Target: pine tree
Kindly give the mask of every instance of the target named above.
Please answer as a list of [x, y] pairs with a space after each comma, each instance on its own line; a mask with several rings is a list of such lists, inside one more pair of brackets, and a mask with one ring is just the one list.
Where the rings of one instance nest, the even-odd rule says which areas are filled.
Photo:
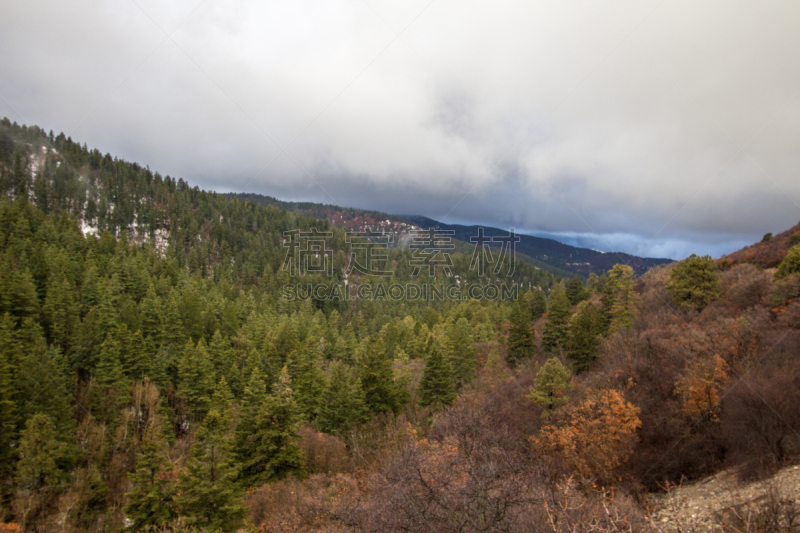
[[14, 463], [13, 459], [16, 454], [17, 422], [18, 411], [15, 399], [18, 394], [14, 373], [19, 358], [13, 336], [13, 320], [7, 312], [0, 320], [0, 481], [7, 481], [11, 475]]
[[254, 373], [246, 390], [241, 420], [236, 429], [235, 440], [236, 457], [240, 467], [239, 478], [244, 486], [260, 485], [275, 480], [281, 479], [291, 473], [305, 475], [305, 469], [303, 455], [298, 443], [297, 427], [302, 419], [302, 414], [293, 397], [288, 371], [284, 366], [271, 395], [267, 396], [264, 391], [264, 384], [257, 372]]
[[306, 418], [312, 418], [316, 413], [321, 393], [325, 386], [325, 378], [317, 363], [320, 344], [318, 338], [309, 338], [301, 349], [293, 351], [288, 357], [287, 366], [291, 380], [295, 400]]
[[420, 405], [425, 406], [431, 406], [438, 408], [448, 405], [454, 401], [457, 396], [453, 384], [453, 375], [452, 370], [440, 351], [434, 347], [428, 357], [420, 384]]
[[345, 326], [345, 330], [341, 337], [345, 340], [345, 357], [341, 360], [349, 364], [355, 364], [355, 356], [358, 346], [358, 340], [355, 331], [354, 323], [351, 321]]
[[563, 285], [559, 284], [553, 288], [549, 298], [547, 320], [542, 337], [542, 347], [545, 352], [557, 354], [567, 349], [569, 340], [569, 336], [570, 304], [565, 293]]
[[97, 366], [93, 374], [90, 398], [90, 405], [93, 416], [114, 429], [121, 420], [120, 414], [131, 398], [131, 380], [124, 374], [122, 344], [118, 339], [113, 330], [105, 335], [107, 336], [100, 347]]
[[594, 305], [586, 302], [581, 302], [575, 315], [572, 319], [570, 326], [569, 356], [575, 363], [575, 367], [578, 372], [588, 369], [592, 361], [596, 359], [598, 351], [597, 322], [599, 319]]
[[132, 532], [141, 531], [151, 527], [159, 527], [171, 523], [178, 515], [175, 502], [176, 488], [176, 483], [172, 473], [173, 467], [164, 453], [165, 441], [160, 437], [158, 428], [154, 425], [149, 425], [142, 443], [142, 449], [137, 458], [135, 471], [131, 476], [132, 489], [126, 494], [125, 515], [132, 521], [127, 530]]
[[601, 282], [600, 278], [595, 273], [591, 273], [588, 278], [586, 285], [586, 288], [589, 294], [593, 294], [597, 292], [601, 287]]
[[601, 297], [600, 320], [602, 334], [607, 335], [613, 318], [612, 315], [612, 309], [615, 305], [617, 294], [615, 280], [606, 279], [601, 288]]
[[330, 374], [327, 385], [322, 394], [317, 408], [316, 427], [321, 431], [334, 435], [356, 424], [367, 421], [368, 416], [364, 392], [360, 381], [354, 374], [351, 368], [340, 362], [334, 362], [329, 366]]
[[142, 324], [141, 329], [142, 333], [146, 339], [152, 339], [158, 346], [163, 340], [163, 326], [165, 322], [162, 312], [161, 300], [155, 290], [155, 286], [151, 284], [148, 289], [145, 297], [142, 301], [139, 307], [139, 311], [142, 318]]
[[538, 320], [547, 310], [547, 300], [544, 291], [540, 289], [534, 289], [530, 304], [531, 320], [534, 321]]
[[70, 348], [79, 327], [79, 308], [75, 296], [75, 290], [65, 277], [49, 286], [42, 312], [46, 324], [47, 324], [50, 338], [65, 352]]
[[81, 310], [82, 314], [88, 313], [91, 309], [99, 304], [101, 296], [101, 283], [93, 252], [90, 250], [86, 258], [88, 264], [84, 273], [82, 282], [80, 283], [81, 287]]
[[11, 352], [18, 362], [16, 373], [16, 387], [19, 392], [17, 403], [20, 419], [24, 420], [38, 413], [43, 413], [49, 416], [58, 430], [67, 435], [72, 425], [71, 409], [72, 403], [69, 392], [68, 379], [62, 357], [56, 348], [48, 349], [45, 342], [41, 327], [31, 318], [24, 319], [20, 327], [15, 333]]
[[506, 360], [512, 367], [529, 358], [533, 353], [533, 336], [530, 325], [530, 315], [528, 305], [523, 306], [518, 300], [513, 304], [510, 316], [510, 325], [506, 355]]
[[59, 468], [59, 463], [65, 459], [67, 454], [67, 448], [64, 443], [59, 440], [59, 436], [53, 420], [48, 416], [39, 412], [28, 420], [20, 440], [19, 459], [16, 470], [16, 475], [18, 483], [25, 488], [33, 490], [41, 490], [47, 487], [52, 488], [58, 485], [67, 474]]
[[468, 383], [474, 378], [476, 369], [475, 352], [473, 345], [473, 340], [470, 327], [466, 318], [460, 317], [457, 322], [448, 328], [448, 361], [453, 371], [453, 375], [455, 383], [457, 389]]
[[51, 194], [49, 181], [46, 174], [40, 170], [35, 174], [33, 182], [33, 195], [37, 208], [40, 209], [46, 213], [50, 213], [51, 202], [50, 200]]
[[217, 384], [211, 401], [211, 408], [221, 415], [227, 421], [233, 421], [233, 415], [232, 404], [234, 400], [234, 397], [230, 389], [224, 376], [223, 376]]
[[20, 320], [27, 318], [38, 319], [40, 310], [39, 300], [33, 278], [28, 270], [18, 271], [14, 274], [9, 296], [10, 308], [13, 316]]
[[101, 346], [96, 372], [96, 381], [101, 387], [108, 388], [116, 388], [123, 389], [127, 384], [127, 379], [124, 373], [122, 361], [122, 349], [121, 344], [115, 337], [112, 332], [109, 332]]
[[163, 322], [163, 333], [162, 345], [180, 347], [184, 345], [186, 341], [186, 335], [182, 327], [179, 306], [179, 295], [173, 287], [164, 301]]
[[141, 331], [137, 331], [132, 336], [128, 335], [128, 344], [124, 361], [124, 369], [126, 374], [130, 379], [137, 380], [141, 380], [145, 377], [150, 376], [153, 372], [152, 360], [155, 353], [155, 345], [145, 340], [142, 336]]
[[282, 321], [273, 333], [271, 343], [273, 345], [276, 356], [276, 360], [272, 363], [276, 363], [278, 368], [286, 362], [287, 358], [291, 352], [299, 348], [299, 344], [297, 338], [288, 321]]
[[610, 319], [608, 330], [609, 334], [613, 334], [617, 331], [628, 329], [632, 326], [636, 311], [636, 306], [637, 297], [633, 285], [633, 271], [631, 267], [619, 264], [614, 266], [609, 273], [609, 277], [606, 283], [614, 293], [612, 302], [609, 313]]
[[415, 330], [415, 335], [410, 342], [409, 345], [410, 358], [415, 359], [425, 359], [428, 355], [427, 351], [429, 343], [430, 332], [428, 327], [420, 322], [416, 322], [414, 330]]
[[16, 151], [15, 154], [12, 172], [14, 187], [14, 193], [17, 198], [27, 198], [29, 188], [30, 176], [28, 156], [23, 156], [21, 151]]
[[569, 301], [572, 306], [577, 305], [581, 301], [585, 299], [590, 295], [586, 292], [582, 283], [578, 276], [576, 274], [568, 284], [566, 288], [566, 295]]
[[187, 341], [183, 354], [178, 366], [179, 392], [187, 401], [193, 420], [202, 420], [209, 407], [214, 387], [213, 367], [204, 341], [202, 338], [195, 347], [191, 340]]
[[568, 368], [563, 365], [557, 358], [551, 358], [544, 364], [535, 377], [535, 386], [531, 390], [529, 398], [544, 407], [543, 416], [548, 417], [552, 414], [553, 410], [567, 401], [567, 394], [573, 387], [570, 380], [571, 374]]
[[215, 375], [221, 376], [227, 373], [234, 358], [234, 353], [229, 340], [222, 335], [218, 328], [214, 334], [208, 349], [211, 359]]
[[177, 502], [182, 515], [188, 517], [187, 523], [202, 530], [230, 532], [236, 530], [242, 525], [246, 512], [243, 502], [243, 491], [236, 482], [237, 473], [231, 457], [231, 444], [228, 431], [230, 419], [212, 408], [206, 415], [195, 436], [195, 442], [178, 486], [180, 493]]
[[365, 396], [367, 407], [371, 413], [376, 414], [387, 412], [398, 413], [400, 406], [400, 399], [393, 375], [391, 363], [385, 353], [382, 342], [378, 336], [371, 336], [366, 340], [360, 360], [360, 377]]

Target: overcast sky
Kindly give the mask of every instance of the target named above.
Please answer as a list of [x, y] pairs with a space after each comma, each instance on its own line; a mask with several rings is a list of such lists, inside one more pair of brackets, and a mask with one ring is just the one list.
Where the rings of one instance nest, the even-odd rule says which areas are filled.
[[601, 1], [341, 0], [233, 1], [208, 0], [24, 1], [0, 0], [0, 116], [65, 133], [87, 145], [209, 189], [263, 193], [287, 200], [307, 200], [400, 213], [420, 214], [451, 223], [483, 223], [538, 234], [605, 251], [613, 249], [642, 255], [681, 258], [691, 253], [721, 255], [800, 221], [800, 3], [788, 1]]

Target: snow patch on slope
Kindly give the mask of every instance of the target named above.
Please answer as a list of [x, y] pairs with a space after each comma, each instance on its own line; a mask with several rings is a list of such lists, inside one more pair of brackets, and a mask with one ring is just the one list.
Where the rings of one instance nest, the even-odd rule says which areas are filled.
[[84, 236], [97, 236], [97, 228], [92, 226], [90, 223], [82, 219], [81, 222], [81, 230]]

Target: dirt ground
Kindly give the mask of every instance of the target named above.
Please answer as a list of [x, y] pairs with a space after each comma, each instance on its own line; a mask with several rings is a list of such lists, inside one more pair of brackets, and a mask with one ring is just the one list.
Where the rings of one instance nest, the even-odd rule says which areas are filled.
[[736, 513], [744, 516], [755, 511], [767, 498], [771, 489], [782, 499], [790, 499], [796, 503], [800, 502], [800, 466], [790, 466], [781, 470], [769, 479], [748, 483], [739, 482], [733, 471], [725, 471], [704, 480], [688, 485], [672, 487], [669, 493], [654, 498], [652, 502], [656, 511], [652, 516], [652, 523], [659, 530], [665, 533], [711, 532], [723, 531], [714, 517], [726, 509], [734, 509]]

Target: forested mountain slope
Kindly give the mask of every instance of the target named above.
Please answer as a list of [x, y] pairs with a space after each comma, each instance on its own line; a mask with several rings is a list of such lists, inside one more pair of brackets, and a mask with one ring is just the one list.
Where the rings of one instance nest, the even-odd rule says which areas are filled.
[[[349, 289], [372, 285], [375, 297], [328, 298], [326, 293], [286, 300], [281, 287], [343, 284], [351, 252], [344, 229], [273, 206], [263, 206], [190, 187], [184, 182], [92, 150], [63, 137], [5, 121], [0, 122], [0, 453], [0, 515], [30, 531], [137, 530], [178, 520], [204, 530], [233, 530], [244, 524], [243, 494], [248, 487], [309, 470], [298, 431], [312, 427], [332, 435], [420, 404], [415, 392], [425, 355], [438, 350], [447, 360], [444, 394], [434, 401], [447, 403], [475, 373], [474, 341], [492, 343], [505, 325], [510, 306], [499, 299], [469, 300], [447, 297], [393, 299], [379, 296], [388, 285], [435, 285], [450, 290], [488, 283], [470, 268], [470, 254], [452, 253], [449, 276], [440, 268], [413, 275], [411, 250], [386, 250], [373, 268], [392, 271], [391, 278], [351, 271], [347, 281]], [[325, 256], [332, 263], [329, 273], [284, 269], [287, 252], [285, 231], [326, 231]], [[559, 279], [522, 262], [505, 282], [511, 287], [537, 287], [548, 291]]]
[[[407, 235], [410, 229], [435, 228], [453, 232], [453, 238], [463, 243], [474, 243], [473, 239], [478, 237], [478, 226], [466, 226], [455, 224], [446, 224], [423, 216], [413, 215], [390, 215], [383, 213], [308, 202], [284, 202], [271, 197], [253, 193], [228, 193], [227, 197], [251, 200], [260, 205], [273, 205], [309, 216], [327, 220], [335, 226], [358, 230], [369, 228], [394, 234], [396, 243], [403, 242], [402, 236]], [[632, 267], [636, 275], [642, 275], [651, 267], [671, 262], [671, 259], [657, 258], [644, 258], [620, 252], [605, 253], [594, 250], [572, 246], [550, 239], [521, 234], [517, 234], [521, 241], [515, 245], [521, 259], [561, 277], [571, 277], [578, 273], [584, 279], [591, 274], [602, 275], [617, 263], [626, 264]], [[508, 230], [484, 226], [484, 235], [488, 237], [508, 235]]]
[[[455, 249], [449, 268], [413, 270], [418, 257], [409, 249], [379, 249], [376, 267], [393, 273], [349, 271], [352, 247], [343, 228], [290, 211], [204, 191], [41, 130], [2, 122], [0, 131], [0, 531], [336, 531], [494, 531], [525, 532], [654, 531], [648, 493], [732, 467], [743, 477], [760, 477], [800, 458], [800, 243], [790, 248], [774, 270], [749, 264], [718, 265], [709, 257], [693, 257], [635, 276], [631, 265], [615, 264], [603, 275], [566, 281], [522, 262], [504, 282], [517, 289], [518, 300], [470, 297], [469, 286], [484, 289], [497, 280], [477, 273], [468, 249]], [[313, 229], [331, 233], [304, 264], [287, 263], [292, 236]], [[392, 285], [444, 287], [436, 298], [389, 297]], [[371, 287], [370, 292], [342, 299], [302, 288], [345, 284], [349, 288]], [[329, 273], [312, 268], [315, 259], [331, 260]], [[372, 250], [376, 242], [356, 241], [361, 250]], [[779, 508], [784, 523], [791, 507]]]

